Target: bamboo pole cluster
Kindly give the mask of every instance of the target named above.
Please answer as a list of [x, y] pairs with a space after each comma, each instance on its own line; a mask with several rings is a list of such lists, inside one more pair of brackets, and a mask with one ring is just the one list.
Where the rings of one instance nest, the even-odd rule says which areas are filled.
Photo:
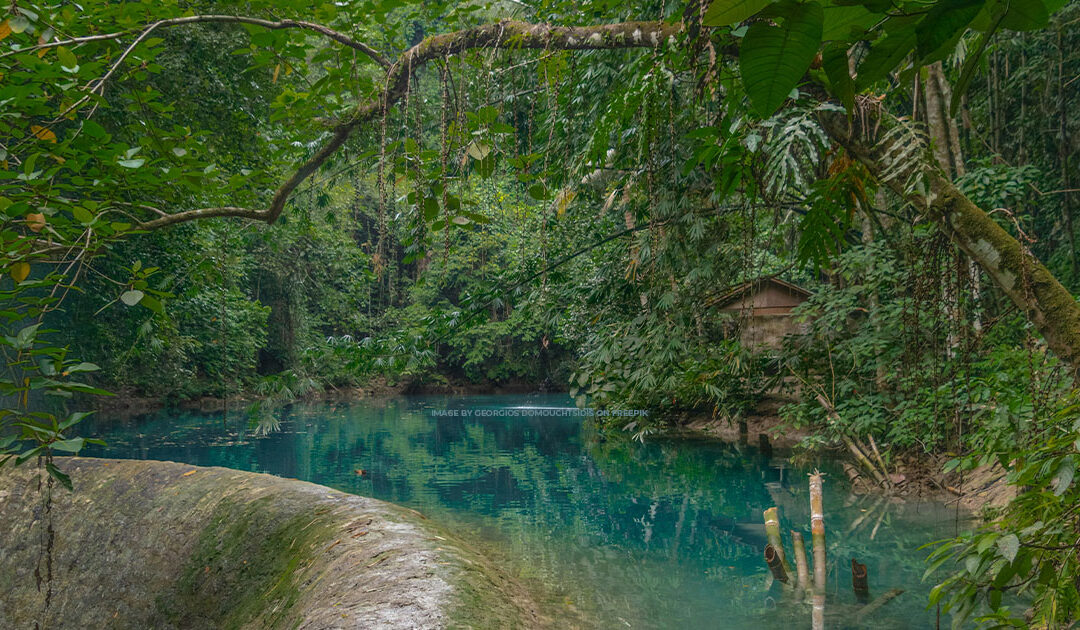
[[[827, 574], [827, 564], [822, 492], [823, 488], [823, 474], [815, 471], [810, 477], [811, 532], [813, 548], [813, 591], [824, 593]], [[792, 571], [781, 536], [778, 508], [774, 506], [767, 509], [763, 513], [767, 543], [765, 550], [766, 563], [776, 580], [788, 584]], [[796, 570], [796, 585], [801, 591], [810, 587], [810, 573], [803, 533], [791, 530], [792, 548]]]
[[[811, 625], [814, 630], [824, 630], [827, 575], [827, 562], [823, 499], [823, 474], [816, 470], [809, 478], [811, 540], [812, 544], [812, 577], [803, 532], [791, 530], [792, 550], [791, 562], [795, 564], [795, 583], [791, 584], [791, 566], [785, 551], [781, 535], [778, 507], [770, 507], [763, 512], [767, 542], [764, 551], [765, 560], [774, 579], [806, 596], [811, 607]], [[863, 604], [856, 617], [859, 622], [868, 617], [884, 605], [904, 592], [900, 589], [892, 589], [869, 603], [868, 567], [851, 558], [852, 587], [857, 599]]]

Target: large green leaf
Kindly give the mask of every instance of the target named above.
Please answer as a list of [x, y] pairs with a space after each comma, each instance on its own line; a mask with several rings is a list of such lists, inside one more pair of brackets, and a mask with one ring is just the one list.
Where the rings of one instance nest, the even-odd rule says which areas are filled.
[[824, 9], [824, 17], [822, 39], [826, 41], [853, 41], [879, 20], [881, 16], [872, 12], [861, 6], [829, 6]]
[[850, 113], [854, 103], [855, 86], [849, 71], [849, 61], [846, 44], [831, 44], [823, 51], [822, 66], [829, 81], [831, 93], [842, 103]]
[[921, 63], [926, 64], [942, 59], [952, 51], [957, 41], [982, 8], [985, 0], [941, 0], [930, 9], [920, 22], [916, 30], [917, 40], [916, 50]]
[[1045, 27], [1053, 10], [1045, 0], [1028, 0], [1024, 1], [1002, 0], [989, 0], [968, 27], [985, 33], [995, 27], [1019, 31], [1037, 30]]
[[708, 26], [726, 26], [740, 22], [752, 16], [770, 4], [773, 0], [714, 0], [707, 10], [702, 19], [702, 23]]
[[1036, 30], [1044, 28], [1049, 20], [1049, 12], [1042, 0], [1014, 0], [1007, 3], [1007, 9], [1001, 22], [1001, 27], [1007, 29], [1021, 31]]
[[864, 89], [887, 75], [902, 60], [913, 50], [916, 44], [917, 33], [913, 25], [893, 31], [872, 45], [866, 57], [858, 67], [857, 84], [858, 89]]
[[974, 46], [968, 53], [958, 81], [953, 89], [950, 104], [950, 116], [956, 116], [963, 96], [966, 92], [982, 59], [983, 53], [990, 39], [998, 28], [1003, 18], [1000, 14], [993, 22], [989, 30], [980, 34]]
[[815, 2], [793, 6], [787, 11], [782, 24], [776, 25], [760, 22], [752, 24], [746, 34], [740, 49], [739, 61], [741, 78], [754, 108], [761, 117], [771, 115], [784, 101], [808, 70], [818, 50], [821, 40], [823, 21], [823, 12], [821, 6]]

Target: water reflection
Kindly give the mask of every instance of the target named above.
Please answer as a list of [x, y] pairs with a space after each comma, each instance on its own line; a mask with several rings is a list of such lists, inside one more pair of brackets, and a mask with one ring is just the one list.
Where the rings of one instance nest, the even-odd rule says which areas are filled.
[[[580, 417], [546, 413], [572, 405], [560, 395], [450, 398], [401, 398], [345, 404], [300, 405], [278, 411], [273, 419], [251, 424], [245, 417], [230, 418], [223, 428], [220, 414], [166, 413], [125, 421], [98, 420], [91, 428], [110, 442], [91, 454], [171, 460], [265, 472], [303, 479], [413, 507], [485, 545], [521, 579], [544, 585], [549, 613], [563, 627], [700, 628], [849, 628], [862, 606], [851, 591], [850, 557], [868, 565], [871, 596], [899, 587], [907, 591], [856, 627], [931, 628], [933, 619], [922, 607], [928, 587], [918, 582], [923, 569], [918, 545], [952, 531], [952, 513], [937, 505], [899, 506], [877, 497], [851, 497], [840, 487], [841, 471], [826, 466], [826, 526], [830, 537], [827, 605], [774, 583], [761, 557], [766, 543], [761, 511], [770, 506], [780, 507], [782, 531], [798, 530], [809, 540], [809, 505], [806, 469], [789, 467], [781, 457], [766, 457], [747, 445], [655, 438], [644, 445], [603, 435]], [[514, 410], [511, 415], [464, 413], [471, 410]]]

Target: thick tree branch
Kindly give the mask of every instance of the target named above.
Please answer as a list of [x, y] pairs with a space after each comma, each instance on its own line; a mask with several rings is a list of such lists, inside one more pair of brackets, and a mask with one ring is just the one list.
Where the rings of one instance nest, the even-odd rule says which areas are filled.
[[347, 118], [336, 126], [330, 139], [276, 191], [265, 217], [268, 222], [273, 222], [280, 216], [291, 193], [341, 147], [357, 127], [381, 115], [402, 98], [414, 72], [429, 61], [475, 48], [509, 49], [578, 50], [634, 48], [649, 48], [672, 43], [684, 27], [681, 23], [672, 24], [656, 21], [632, 22], [574, 27], [534, 24], [513, 20], [503, 20], [495, 23], [430, 37], [402, 53], [388, 69], [384, 91], [377, 97], [358, 106]]
[[237, 207], [225, 206], [223, 207], [206, 208], [183, 211], [165, 215], [149, 221], [139, 223], [135, 229], [149, 231], [189, 221], [202, 219], [223, 217], [246, 218], [262, 221], [266, 220], [266, 210]]
[[[325, 143], [276, 190], [268, 208], [264, 210], [236, 207], [203, 208], [170, 214], [138, 224], [137, 230], [153, 230], [193, 220], [226, 217], [248, 218], [272, 223], [280, 217], [292, 192], [343, 146], [352, 133], [361, 125], [378, 117], [402, 98], [413, 74], [427, 62], [470, 49], [483, 48], [515, 50], [520, 49], [581, 50], [649, 48], [672, 43], [683, 28], [681, 23], [669, 24], [657, 21], [631, 22], [575, 27], [567, 27], [508, 20], [427, 38], [404, 52], [391, 64], [364, 45], [320, 25], [290, 20], [276, 22], [236, 16], [193, 16], [160, 21], [137, 31], [59, 41], [26, 49], [38, 48], [105, 39], [114, 39], [132, 32], [140, 32], [139, 37], [112, 66], [114, 70], [138, 43], [156, 29], [184, 24], [214, 22], [248, 23], [270, 28], [308, 28], [365, 52], [387, 69], [384, 90], [374, 98], [359, 104], [346, 118], [335, 125]], [[108, 80], [111, 70], [100, 81]]]
[[[1071, 294], [1029, 250], [1002, 228], [985, 212], [963, 194], [922, 151], [901, 165], [891, 164], [892, 157], [906, 153], [897, 145], [905, 140], [903, 134], [881, 135], [885, 140], [874, 140], [863, 136], [860, 130], [877, 129], [880, 122], [882, 132], [898, 123], [885, 113], [859, 109], [851, 121], [841, 112], [822, 112], [819, 117], [827, 133], [875, 176], [929, 219], [969, 256], [978, 263], [999, 288], [1021, 309], [1044, 337], [1049, 348], [1076, 373], [1080, 370], [1080, 306]], [[905, 184], [920, 176], [925, 185], [913, 189]]]

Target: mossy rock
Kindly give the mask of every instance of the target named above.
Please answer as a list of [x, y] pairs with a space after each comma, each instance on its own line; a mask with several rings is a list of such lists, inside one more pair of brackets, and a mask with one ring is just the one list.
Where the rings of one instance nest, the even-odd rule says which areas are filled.
[[[261, 474], [152, 461], [63, 458], [56, 462], [74, 480], [74, 493], [55, 485], [48, 509], [36, 466], [0, 469], [0, 531], [5, 532], [0, 552], [0, 628], [29, 628], [43, 621], [46, 628], [495, 628], [538, 626], [537, 615], [526, 591], [482, 556], [414, 511], [376, 500], [347, 494], [318, 485]], [[47, 553], [49, 519], [54, 533], [51, 553]]]

